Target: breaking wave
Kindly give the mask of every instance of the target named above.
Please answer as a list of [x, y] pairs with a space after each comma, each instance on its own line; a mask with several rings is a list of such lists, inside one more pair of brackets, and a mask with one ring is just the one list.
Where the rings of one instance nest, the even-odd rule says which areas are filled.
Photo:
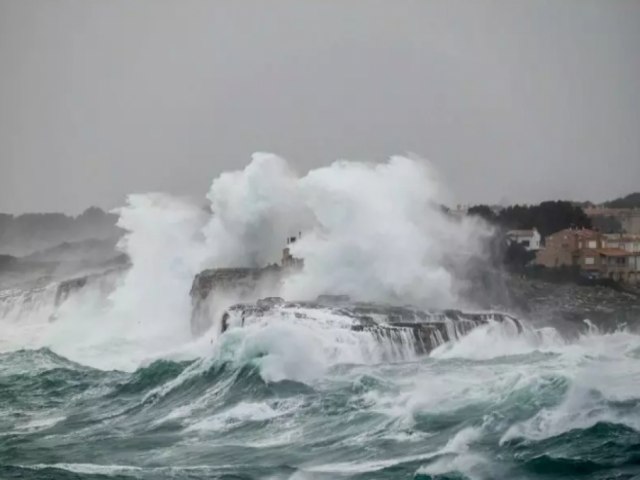
[[[225, 478], [232, 475], [251, 478], [537, 478], [542, 474], [556, 478], [629, 478], [637, 473], [640, 440], [638, 415], [640, 364], [639, 337], [631, 332], [589, 333], [567, 344], [545, 334], [524, 342], [519, 336], [487, 326], [482, 334], [510, 344], [509, 348], [488, 353], [485, 345], [465, 336], [463, 350], [435, 352], [434, 356], [379, 362], [374, 359], [330, 357], [309, 349], [307, 344], [286, 343], [280, 330], [243, 328], [224, 336], [208, 356], [181, 362], [160, 359], [131, 373], [99, 370], [73, 363], [47, 350], [28, 350], [4, 354], [0, 357], [3, 409], [0, 455], [3, 475], [21, 478], [100, 478], [104, 475], [120, 478]], [[50, 451], [47, 445], [63, 445], [65, 450]]]

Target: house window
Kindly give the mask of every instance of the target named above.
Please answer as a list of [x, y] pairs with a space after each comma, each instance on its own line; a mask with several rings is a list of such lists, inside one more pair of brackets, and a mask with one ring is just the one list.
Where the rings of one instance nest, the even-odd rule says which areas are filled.
[[585, 265], [594, 265], [595, 261], [594, 257], [585, 257], [584, 261], [585, 263]]
[[597, 242], [594, 240], [590, 240], [588, 243], [588, 248], [593, 249], [597, 248]]

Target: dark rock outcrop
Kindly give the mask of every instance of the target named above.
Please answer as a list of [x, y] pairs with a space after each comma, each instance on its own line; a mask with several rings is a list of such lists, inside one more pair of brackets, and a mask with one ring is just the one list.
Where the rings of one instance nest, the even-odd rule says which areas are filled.
[[505, 286], [512, 300], [510, 308], [538, 325], [549, 325], [559, 329], [563, 333], [579, 333], [583, 330], [584, 320], [589, 320], [602, 331], [612, 331], [624, 325], [634, 330], [640, 329], [640, 295], [629, 291], [618, 291], [611, 288], [599, 286], [583, 286], [570, 283], [553, 283], [514, 276], [509, 278]]
[[282, 278], [283, 269], [279, 266], [274, 264], [263, 268], [222, 268], [205, 270], [195, 276], [190, 293], [192, 303], [191, 330], [196, 335], [203, 333], [210, 327], [215, 316], [213, 308], [217, 298], [232, 297], [237, 301], [249, 300], [269, 290], [268, 286], [278, 285]]
[[340, 297], [343, 301], [338, 303], [334, 297], [320, 296], [316, 302], [286, 302], [280, 298], [266, 298], [253, 303], [235, 304], [225, 311], [222, 317], [221, 332], [233, 328], [237, 328], [273, 315], [315, 321], [318, 316], [329, 314], [347, 319], [346, 327], [354, 331], [369, 332], [380, 341], [402, 344], [420, 354], [428, 353], [443, 343], [458, 339], [480, 326], [492, 322], [509, 322], [517, 332], [522, 332], [523, 327], [517, 319], [505, 313], [493, 312], [464, 312], [457, 310], [427, 311], [408, 306], [398, 306], [370, 303], [355, 302], [351, 303]]

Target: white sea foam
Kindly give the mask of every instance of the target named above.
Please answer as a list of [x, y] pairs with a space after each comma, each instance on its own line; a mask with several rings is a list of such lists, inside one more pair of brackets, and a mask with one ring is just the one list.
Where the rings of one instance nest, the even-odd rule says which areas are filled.
[[372, 364], [387, 360], [409, 360], [416, 357], [414, 344], [408, 341], [400, 346], [391, 341], [386, 342], [377, 338], [369, 332], [357, 331], [352, 330], [353, 320], [345, 316], [319, 309], [309, 310], [302, 308], [275, 309], [268, 317], [250, 316], [244, 319], [244, 328], [234, 328], [234, 319], [230, 320], [231, 327], [216, 346], [215, 354], [221, 361], [231, 361], [240, 365], [253, 362], [259, 366], [262, 377], [268, 381], [278, 381], [287, 379], [310, 383], [323, 375], [328, 368], [340, 364]]
[[521, 322], [520, 328], [511, 322], [489, 322], [488, 324], [474, 329], [458, 341], [441, 345], [432, 352], [431, 356], [435, 358], [461, 358], [483, 360], [521, 354], [526, 354], [536, 351], [552, 351], [566, 347], [566, 342], [555, 328], [533, 328], [525, 322]]
[[40, 417], [32, 418], [28, 421], [20, 425], [11, 433], [14, 434], [34, 433], [51, 427], [64, 420], [67, 417], [61, 416], [50, 416], [46, 417]]
[[502, 435], [501, 444], [516, 439], [521, 439], [537, 441], [555, 436], [574, 429], [585, 429], [601, 422], [625, 425], [636, 430], [640, 430], [640, 421], [635, 412], [624, 409], [620, 410], [613, 408], [612, 404], [640, 398], [640, 364], [634, 354], [640, 339], [638, 335], [623, 331], [607, 334], [593, 331], [568, 345], [560, 352], [559, 363], [564, 367], [560, 372], [571, 378], [571, 385], [563, 399], [558, 405], [540, 410], [535, 416], [525, 421], [514, 424]]
[[[371, 461], [349, 462], [343, 462], [305, 466], [304, 471], [309, 472], [336, 473], [342, 474], [349, 473], [361, 473], [378, 471], [392, 466], [408, 462], [421, 461], [432, 459], [440, 456], [454, 454], [463, 454], [465, 459], [479, 461], [483, 459], [478, 455], [473, 455], [468, 453], [470, 443], [477, 440], [481, 436], [478, 429], [470, 427], [464, 429], [459, 432], [442, 448], [431, 452], [426, 452], [422, 454], [396, 457]], [[438, 473], [445, 473], [452, 470], [447, 469], [443, 469], [438, 460], [431, 468]], [[428, 469], [424, 469], [424, 473], [428, 473]]]
[[251, 421], [260, 421], [272, 419], [282, 414], [277, 411], [266, 403], [246, 402], [241, 402], [230, 409], [216, 415], [205, 418], [190, 426], [185, 430], [190, 431], [220, 431], [225, 430], [239, 424]]

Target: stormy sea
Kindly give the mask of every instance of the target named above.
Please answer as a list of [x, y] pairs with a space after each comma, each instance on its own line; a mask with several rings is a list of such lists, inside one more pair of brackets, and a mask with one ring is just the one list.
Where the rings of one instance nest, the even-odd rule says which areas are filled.
[[26, 264], [2, 270], [0, 298], [0, 479], [640, 479], [640, 303], [635, 295], [607, 288], [549, 284], [508, 275], [492, 264], [491, 228], [475, 217], [457, 218], [440, 207], [448, 198], [436, 173], [421, 159], [396, 157], [382, 164], [341, 161], [299, 176], [282, 158], [258, 153], [243, 170], [223, 173], [214, 180], [205, 203], [158, 193], [131, 195], [117, 213], [122, 231], [113, 259], [87, 259], [41, 272]]

